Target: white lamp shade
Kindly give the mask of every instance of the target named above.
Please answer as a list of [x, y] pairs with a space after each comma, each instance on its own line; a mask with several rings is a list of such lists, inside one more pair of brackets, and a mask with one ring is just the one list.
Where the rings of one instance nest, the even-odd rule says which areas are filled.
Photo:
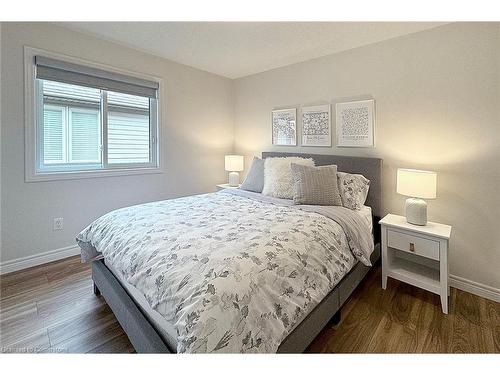
[[436, 198], [437, 174], [431, 171], [416, 170], [410, 169], [397, 169], [397, 192], [400, 194], [411, 197], [430, 199]]
[[243, 171], [244, 167], [244, 157], [240, 155], [226, 155], [225, 158], [225, 169], [226, 171], [235, 172]]

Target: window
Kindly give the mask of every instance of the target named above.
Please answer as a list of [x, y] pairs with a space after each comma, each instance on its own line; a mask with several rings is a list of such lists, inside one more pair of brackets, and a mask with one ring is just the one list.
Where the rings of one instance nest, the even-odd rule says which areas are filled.
[[[43, 97], [43, 122], [40, 127], [41, 148], [43, 146], [43, 156], [40, 160], [40, 171], [79, 169], [96, 169], [124, 165], [151, 165], [151, 145], [152, 135], [150, 123], [150, 98], [91, 88], [41, 79], [38, 83]], [[103, 125], [107, 125], [107, 147], [103, 147]], [[107, 158], [102, 155], [104, 148], [107, 152]]]
[[101, 90], [84, 87], [52, 81], [41, 80], [39, 84], [43, 95], [43, 121], [40, 125], [40, 145], [43, 149], [43, 156], [40, 161], [40, 170], [58, 170], [66, 168], [100, 168], [102, 164], [102, 150], [101, 111]]
[[84, 175], [108, 175], [117, 172], [151, 170], [158, 168], [157, 120], [157, 99], [158, 83], [62, 61], [38, 55], [33, 57], [35, 67], [33, 81], [35, 112], [35, 166], [29, 180], [46, 179], [56, 176], [68, 178], [62, 175], [76, 176], [80, 172]]

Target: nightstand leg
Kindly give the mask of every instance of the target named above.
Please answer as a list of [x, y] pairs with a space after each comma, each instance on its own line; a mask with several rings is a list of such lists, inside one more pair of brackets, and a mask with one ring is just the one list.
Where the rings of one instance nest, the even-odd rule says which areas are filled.
[[381, 239], [382, 261], [382, 289], [386, 289], [387, 285], [387, 272], [389, 259], [388, 258], [386, 234], [386, 228], [382, 226], [381, 235]]
[[448, 314], [448, 296], [446, 295], [441, 295], [441, 298], [442, 310], [444, 314]]
[[441, 290], [440, 294], [443, 313], [448, 314], [448, 299], [449, 293], [448, 276], [448, 259], [447, 254], [448, 256], [447, 241], [440, 241], [440, 278]]

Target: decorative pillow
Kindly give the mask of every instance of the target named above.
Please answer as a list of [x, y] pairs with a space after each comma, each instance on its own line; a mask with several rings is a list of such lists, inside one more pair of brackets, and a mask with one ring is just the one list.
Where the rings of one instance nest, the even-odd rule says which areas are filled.
[[292, 199], [294, 195], [294, 186], [291, 169], [291, 164], [293, 163], [303, 165], [314, 166], [314, 162], [312, 159], [308, 159], [297, 157], [279, 157], [275, 158], [265, 158], [264, 179], [264, 186], [261, 194], [281, 198]]
[[357, 174], [352, 174], [341, 172], [337, 172], [337, 178], [339, 191], [343, 206], [355, 210], [360, 210], [363, 206], [366, 200], [369, 190], [370, 180], [366, 179], [363, 175]]
[[254, 157], [249, 171], [239, 189], [260, 193], [262, 192], [264, 184], [264, 160], [257, 157]]
[[327, 206], [342, 206], [338, 190], [337, 179], [337, 165], [332, 165], [313, 167], [291, 163], [292, 176], [294, 181], [294, 194], [293, 198], [294, 204], [322, 205]]

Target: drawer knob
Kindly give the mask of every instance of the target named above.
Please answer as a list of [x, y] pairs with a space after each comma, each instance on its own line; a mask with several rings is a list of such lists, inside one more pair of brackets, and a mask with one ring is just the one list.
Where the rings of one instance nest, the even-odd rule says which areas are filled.
[[410, 250], [411, 252], [415, 252], [415, 247], [414, 243], [410, 243]]

